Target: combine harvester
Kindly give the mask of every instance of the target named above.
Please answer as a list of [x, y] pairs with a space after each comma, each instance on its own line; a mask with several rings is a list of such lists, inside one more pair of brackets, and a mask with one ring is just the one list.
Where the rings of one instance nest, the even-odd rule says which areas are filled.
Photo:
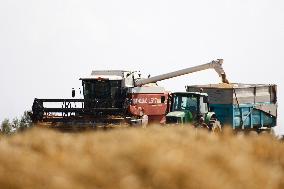
[[[149, 78], [141, 78], [141, 74], [138, 72], [115, 70], [97, 71], [93, 71], [90, 76], [82, 78], [83, 91], [84, 99], [35, 99], [32, 107], [32, 111], [30, 115], [34, 123], [39, 123], [54, 127], [61, 127], [68, 128], [68, 125], [75, 125], [97, 127], [95, 126], [124, 124], [139, 125], [143, 124], [162, 123], [166, 123], [166, 115], [169, 111], [170, 103], [170, 93], [163, 88], [157, 85], [156, 82], [187, 74], [209, 69], [214, 69], [222, 79], [222, 82], [228, 82], [224, 71], [222, 67], [223, 60], [219, 59], [206, 64], [201, 65]], [[73, 89], [71, 97], [75, 97], [75, 92]], [[53, 105], [57, 103], [58, 107]]]

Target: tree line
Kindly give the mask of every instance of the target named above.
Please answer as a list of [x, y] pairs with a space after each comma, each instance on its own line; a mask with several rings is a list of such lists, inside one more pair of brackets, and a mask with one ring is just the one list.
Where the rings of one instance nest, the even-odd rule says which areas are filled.
[[14, 118], [14, 119], [10, 121], [9, 119], [4, 119], [1, 124], [1, 128], [0, 133], [6, 135], [14, 133], [18, 131], [23, 131], [23, 130], [32, 126], [32, 121], [28, 113], [28, 111], [25, 111], [23, 115], [19, 118]]

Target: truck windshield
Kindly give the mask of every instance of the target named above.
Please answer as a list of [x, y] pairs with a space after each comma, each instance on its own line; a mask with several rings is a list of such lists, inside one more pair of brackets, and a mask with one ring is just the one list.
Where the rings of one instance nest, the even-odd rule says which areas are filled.
[[175, 95], [173, 101], [172, 111], [182, 111], [186, 110], [190, 111], [194, 113], [197, 112], [198, 108], [198, 101], [197, 97], [193, 96], [181, 96]]

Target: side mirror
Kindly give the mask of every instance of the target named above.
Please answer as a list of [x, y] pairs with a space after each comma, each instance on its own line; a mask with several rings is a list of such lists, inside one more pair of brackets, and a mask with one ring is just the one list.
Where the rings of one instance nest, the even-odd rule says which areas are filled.
[[76, 97], [75, 96], [75, 90], [76, 89], [72, 88], [72, 98]]

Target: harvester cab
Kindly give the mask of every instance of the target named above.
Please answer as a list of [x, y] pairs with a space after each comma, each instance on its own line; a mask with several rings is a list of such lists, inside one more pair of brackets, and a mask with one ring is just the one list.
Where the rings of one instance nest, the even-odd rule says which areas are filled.
[[119, 70], [95, 70], [97, 71], [92, 71], [91, 75], [86, 77], [80, 78], [82, 81], [84, 101], [84, 108], [86, 112], [91, 112], [93, 114], [109, 115], [108, 112], [114, 115], [121, 114], [125, 113], [125, 106], [128, 90], [130, 87], [134, 87], [135, 80], [140, 79], [141, 74], [138, 72], [134, 72]]
[[83, 94], [85, 102], [85, 106], [86, 110], [90, 110], [94, 108], [122, 108], [121, 96], [123, 95], [122, 92], [122, 77], [123, 71], [116, 71], [105, 73], [108, 71], [97, 71], [95, 72], [93, 71], [90, 77], [81, 78], [82, 82], [83, 90]]
[[171, 101], [170, 105], [169, 112], [166, 116], [166, 123], [169, 124], [193, 124], [196, 126], [201, 126], [209, 128], [207, 129], [212, 129], [214, 126], [215, 128], [218, 123], [220, 129], [221, 127], [216, 118], [216, 116], [214, 112], [210, 112], [209, 109], [208, 97], [207, 93], [195, 92], [177, 92], [171, 94]]

